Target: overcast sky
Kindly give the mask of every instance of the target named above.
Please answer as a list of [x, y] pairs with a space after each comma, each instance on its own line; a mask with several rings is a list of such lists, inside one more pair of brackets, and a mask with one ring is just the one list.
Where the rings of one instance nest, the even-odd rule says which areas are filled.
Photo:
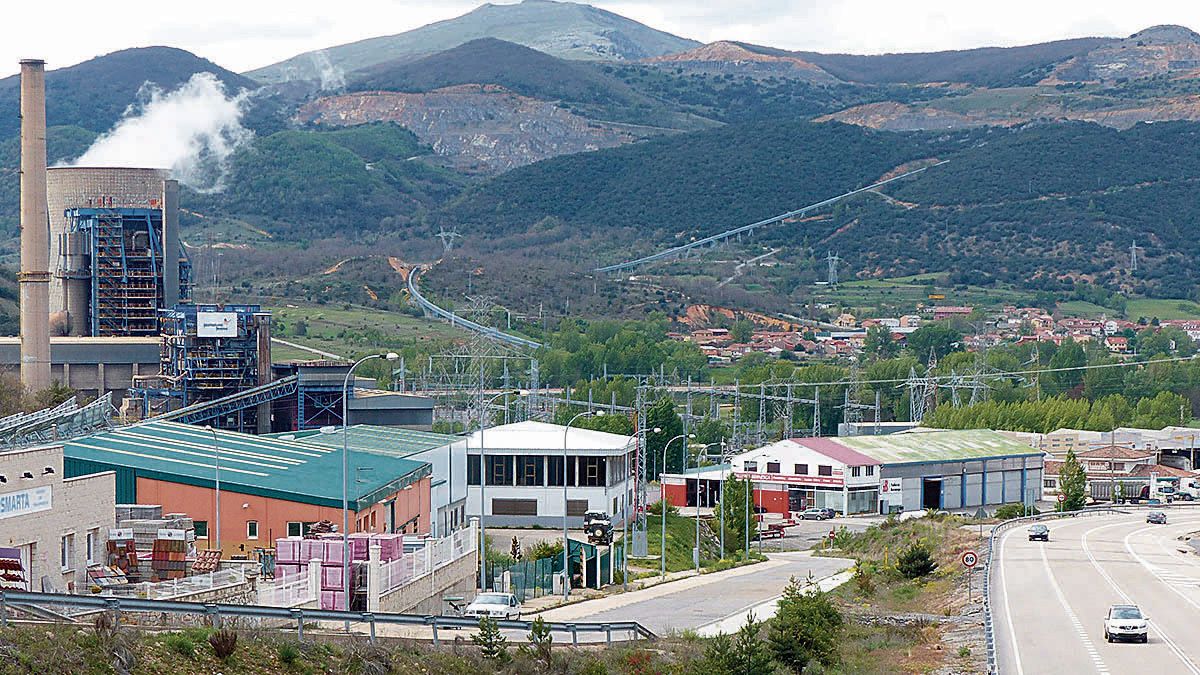
[[[943, 50], [986, 46], [1009, 46], [1079, 36], [1124, 36], [1151, 25], [1173, 23], [1200, 30], [1200, 0], [1008, 0], [1001, 2], [978, 0], [596, 0], [590, 3], [666, 31], [705, 42], [730, 39], [795, 50], [861, 53]], [[239, 73], [279, 61], [301, 52], [404, 31], [464, 13], [481, 4], [476, 0], [237, 0], [174, 3], [161, 0], [53, 1], [10, 3], [5, 9], [4, 35], [0, 47], [0, 75], [15, 72], [19, 58], [44, 58], [51, 69], [68, 66], [111, 51], [138, 46], [167, 45], [186, 49]]]

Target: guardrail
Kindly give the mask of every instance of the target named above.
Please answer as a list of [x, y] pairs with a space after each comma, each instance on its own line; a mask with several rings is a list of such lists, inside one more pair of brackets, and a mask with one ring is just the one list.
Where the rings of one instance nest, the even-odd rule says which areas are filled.
[[[433, 645], [440, 646], [439, 630], [450, 628], [478, 628], [478, 621], [463, 617], [455, 617], [271, 607], [252, 605], [180, 602], [99, 596], [84, 596], [4, 590], [0, 590], [0, 627], [8, 627], [8, 604], [45, 604], [111, 612], [117, 615], [124, 611], [196, 615], [206, 616], [216, 627], [226, 618], [252, 618], [294, 621], [299, 639], [303, 639], [305, 622], [322, 621], [369, 624], [370, 639], [375, 640], [377, 624], [428, 627], [432, 630]], [[570, 634], [572, 645], [577, 646], [579, 633], [604, 634], [606, 644], [612, 644], [614, 633], [628, 635], [632, 640], [642, 639], [653, 640], [658, 636], [636, 621], [546, 623], [552, 632]], [[531, 622], [514, 620], [498, 620], [497, 624], [500, 629], [530, 630]]]
[[501, 331], [495, 328], [483, 325], [457, 315], [432, 303], [421, 294], [416, 284], [419, 268], [414, 267], [407, 277], [407, 285], [410, 296], [423, 309], [449, 321], [453, 327], [457, 325], [482, 335], [514, 346], [532, 349], [537, 349], [541, 347], [541, 343]]
[[991, 587], [992, 561], [998, 534], [1017, 526], [1040, 521], [1105, 514], [1114, 514], [1127, 513], [1129, 509], [1156, 509], [1186, 506], [1200, 507], [1200, 502], [1175, 502], [1170, 504], [1127, 504], [1086, 507], [1082, 510], [1063, 512], [1052, 512], [1007, 520], [994, 525], [989, 535], [989, 543], [983, 583], [983, 594], [985, 637], [989, 673], [995, 675], [999, 673], [994, 625], [991, 604]]

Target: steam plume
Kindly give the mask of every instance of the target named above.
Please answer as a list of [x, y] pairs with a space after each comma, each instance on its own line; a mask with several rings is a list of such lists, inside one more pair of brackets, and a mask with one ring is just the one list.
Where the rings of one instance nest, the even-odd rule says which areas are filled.
[[346, 88], [345, 72], [333, 64], [325, 50], [317, 50], [310, 54], [313, 66], [317, 72], [320, 82], [321, 91], [331, 91], [340, 92]]
[[237, 148], [251, 139], [253, 134], [240, 124], [249, 93], [244, 91], [232, 96], [227, 95], [223, 83], [209, 72], [197, 73], [174, 91], [165, 92], [152, 83], [144, 84], [138, 96], [138, 103], [131, 104], [113, 129], [99, 137], [87, 151], [74, 162], [75, 166], [150, 167], [170, 169], [173, 177], [189, 187], [200, 192], [216, 192], [222, 189], [229, 158]]

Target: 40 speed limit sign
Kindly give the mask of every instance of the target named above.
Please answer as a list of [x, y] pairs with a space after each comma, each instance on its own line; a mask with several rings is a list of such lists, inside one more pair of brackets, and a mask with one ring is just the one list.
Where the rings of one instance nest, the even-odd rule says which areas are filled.
[[968, 568], [973, 568], [978, 562], [978, 555], [973, 551], [965, 551], [961, 557], [962, 564]]

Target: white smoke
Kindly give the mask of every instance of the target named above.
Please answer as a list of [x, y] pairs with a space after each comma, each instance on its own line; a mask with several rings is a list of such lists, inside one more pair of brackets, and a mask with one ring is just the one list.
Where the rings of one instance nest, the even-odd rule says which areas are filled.
[[346, 88], [346, 80], [344, 71], [333, 64], [325, 50], [318, 50], [310, 53], [312, 64], [319, 77], [321, 90], [339, 92]]
[[218, 192], [222, 189], [229, 158], [236, 149], [253, 138], [253, 133], [240, 124], [249, 93], [244, 91], [232, 96], [227, 95], [223, 83], [211, 72], [197, 73], [174, 91], [165, 92], [152, 83], [145, 83], [138, 95], [138, 102], [130, 105], [113, 129], [99, 137], [85, 153], [73, 162], [73, 166], [166, 168], [183, 184], [199, 192]]

